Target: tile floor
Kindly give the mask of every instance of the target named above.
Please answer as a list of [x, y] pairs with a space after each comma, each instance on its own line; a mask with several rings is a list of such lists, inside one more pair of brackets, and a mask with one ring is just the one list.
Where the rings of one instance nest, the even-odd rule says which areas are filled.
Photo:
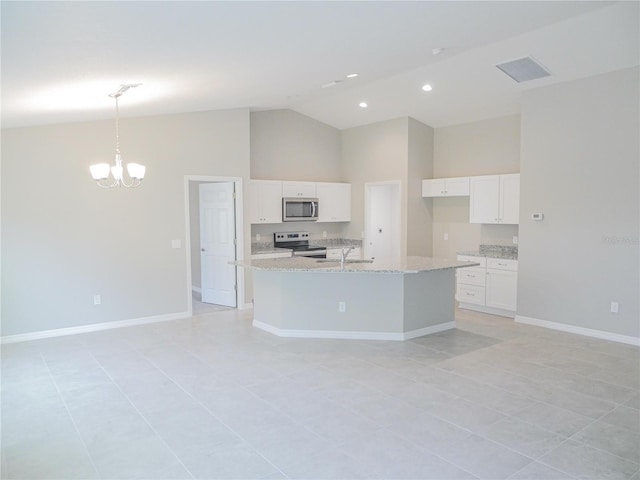
[[458, 329], [405, 342], [281, 339], [251, 327], [251, 311], [225, 310], [178, 321], [7, 345], [2, 347], [2, 478], [13, 479], [237, 479], [598, 479], [640, 479], [640, 348], [517, 324], [511, 320], [458, 310]]

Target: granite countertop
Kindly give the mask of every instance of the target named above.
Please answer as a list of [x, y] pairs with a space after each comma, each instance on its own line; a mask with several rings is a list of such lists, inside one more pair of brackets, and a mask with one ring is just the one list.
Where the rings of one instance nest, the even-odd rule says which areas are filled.
[[428, 257], [409, 256], [400, 258], [377, 259], [371, 263], [364, 262], [346, 263], [342, 268], [339, 261], [318, 261], [318, 259], [300, 257], [265, 259], [237, 262], [230, 263], [248, 268], [252, 268], [257, 270], [299, 272], [331, 272], [360, 273], [386, 273], [401, 274], [418, 273], [441, 270], [476, 266], [480, 264], [474, 262], [458, 261]]
[[272, 245], [256, 246], [252, 245], [251, 252], [252, 255], [257, 254], [261, 254], [284, 253], [291, 253], [293, 250], [286, 248], [276, 248]]
[[460, 255], [475, 256], [491, 258], [518, 260], [518, 247], [495, 245], [480, 245], [479, 251], [460, 251], [456, 253]]
[[332, 239], [328, 239], [310, 240], [311, 244], [328, 248], [356, 247], [362, 247], [362, 240], [356, 240], [340, 238], [334, 238]]

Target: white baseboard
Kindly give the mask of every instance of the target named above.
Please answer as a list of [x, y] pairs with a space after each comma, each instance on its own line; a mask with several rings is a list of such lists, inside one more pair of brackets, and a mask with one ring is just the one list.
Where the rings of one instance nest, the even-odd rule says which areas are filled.
[[305, 330], [281, 329], [254, 319], [253, 326], [268, 332], [277, 336], [289, 338], [313, 338], [336, 339], [378, 340], [402, 341], [455, 328], [456, 326], [455, 322], [449, 322], [414, 330], [407, 332], [381, 332], [359, 331], [340, 331], [318, 330]]
[[640, 346], [640, 338], [612, 333], [604, 331], [565, 324], [519, 315], [516, 315], [515, 320], [516, 322], [540, 327], [572, 333], [585, 336], [603, 339], [616, 342], [638, 346]]
[[251, 309], [253, 308], [253, 304], [252, 302], [248, 302], [238, 307], [239, 310]]
[[187, 311], [168, 314], [117, 321], [71, 327], [20, 334], [4, 336], [0, 337], [0, 344], [7, 344], [61, 336], [92, 332], [139, 325], [182, 319], [192, 317]]
[[496, 308], [462, 302], [458, 303], [459, 308], [481, 312], [510, 318], [514, 318], [516, 314], [514, 311], [505, 310]]

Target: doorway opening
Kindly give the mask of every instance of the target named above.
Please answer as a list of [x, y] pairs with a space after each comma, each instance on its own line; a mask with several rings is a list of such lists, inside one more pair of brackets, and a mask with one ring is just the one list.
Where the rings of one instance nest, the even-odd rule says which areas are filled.
[[187, 288], [188, 311], [192, 315], [240, 307], [244, 306], [244, 269], [228, 264], [234, 260], [244, 260], [242, 188], [242, 179], [237, 177], [193, 176], [185, 176], [185, 185]]
[[401, 200], [400, 190], [401, 186], [399, 181], [389, 181], [385, 182], [365, 183], [365, 223], [364, 256], [368, 259], [401, 257]]

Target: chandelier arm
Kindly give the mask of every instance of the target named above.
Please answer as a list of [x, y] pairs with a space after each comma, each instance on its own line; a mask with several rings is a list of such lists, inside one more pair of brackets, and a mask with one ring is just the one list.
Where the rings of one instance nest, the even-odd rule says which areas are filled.
[[105, 189], [117, 187], [118, 183], [117, 179], [113, 179], [115, 180], [111, 183], [106, 183], [106, 179], [104, 180], [98, 180], [96, 183], [102, 188], [107, 188]]

